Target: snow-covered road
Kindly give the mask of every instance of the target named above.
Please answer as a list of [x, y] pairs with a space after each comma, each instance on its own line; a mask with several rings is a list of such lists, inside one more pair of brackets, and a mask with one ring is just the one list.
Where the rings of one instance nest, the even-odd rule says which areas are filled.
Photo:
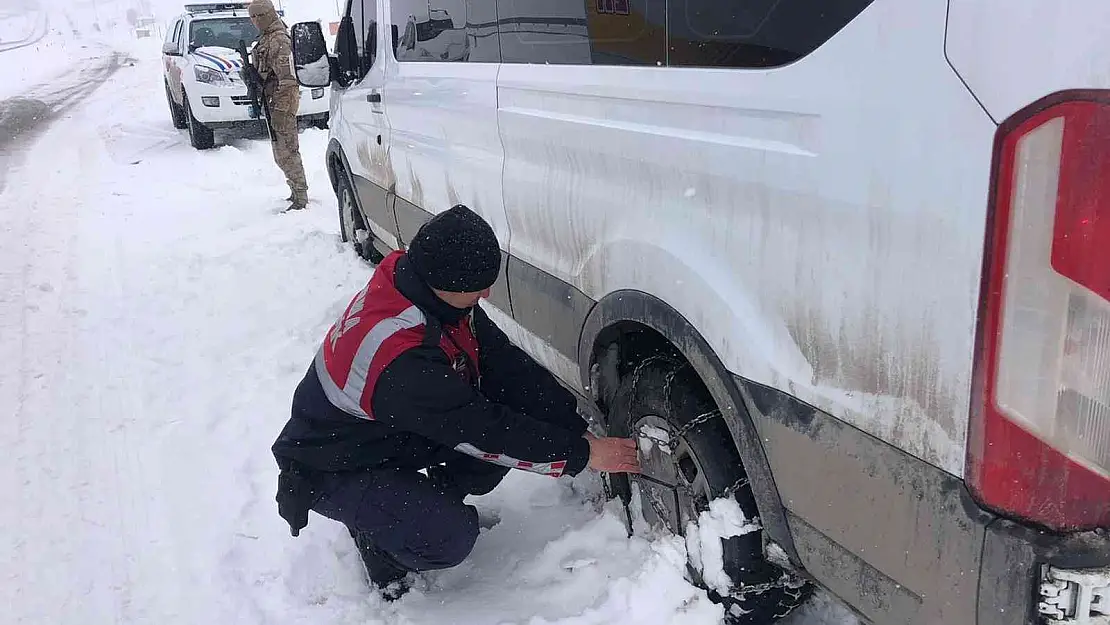
[[[341, 526], [315, 515], [301, 537], [292, 539], [273, 502], [276, 470], [268, 448], [285, 421], [292, 391], [312, 357], [318, 339], [372, 271], [339, 241], [334, 199], [321, 166], [327, 133], [311, 130], [301, 136], [311, 195], [310, 211], [278, 215], [286, 190], [265, 141], [241, 141], [207, 152], [195, 152], [167, 117], [156, 48], [136, 65], [119, 68], [107, 85], [55, 121], [11, 168], [0, 202], [0, 355], [0, 436], [5, 448], [0, 457], [0, 622], [41, 625], [392, 624], [708, 624], [720, 622], [720, 609], [682, 578], [683, 542], [674, 538], [628, 539], [615, 509], [601, 505], [595, 476], [559, 480], [518, 473], [476, 504], [501, 521], [483, 532], [470, 559], [459, 567], [428, 576], [427, 583], [397, 603], [385, 605], [365, 587], [354, 545]], [[823, 600], [791, 621], [795, 624], [853, 623], [840, 609]]]
[[90, 40], [80, 41], [65, 37], [61, 33], [64, 21], [57, 16], [51, 17], [47, 11], [36, 8], [0, 15], [0, 99], [24, 94], [27, 90], [66, 73], [71, 67], [74, 59], [85, 59], [101, 55], [103, 51], [96, 43]]

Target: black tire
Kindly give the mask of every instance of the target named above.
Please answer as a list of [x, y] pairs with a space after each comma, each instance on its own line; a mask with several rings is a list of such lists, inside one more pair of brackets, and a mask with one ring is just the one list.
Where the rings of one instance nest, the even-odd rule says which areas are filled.
[[346, 173], [339, 169], [337, 173], [337, 186], [336, 190], [340, 225], [340, 232], [343, 242], [352, 244], [356, 253], [359, 257], [376, 265], [382, 261], [385, 257], [373, 246], [372, 235], [365, 223]]
[[171, 119], [174, 128], [179, 130], [187, 127], [187, 120], [182, 107], [175, 103], [172, 97], [170, 88], [167, 82], [165, 89], [168, 106], [170, 111]]
[[[648, 456], [641, 450], [645, 473], [650, 471], [649, 463], [671, 464], [652, 476], [683, 485], [678, 491], [665, 489], [638, 476], [631, 476], [639, 488], [644, 513], [650, 522], [677, 534], [683, 534], [688, 517], [708, 508], [708, 503], [736, 485], [734, 497], [747, 519], [755, 519], [758, 515], [753, 492], [746, 483], [740, 456], [731, 441], [731, 435], [705, 386], [688, 364], [653, 358], [620, 381], [609, 414], [610, 435], [639, 437], [641, 426], [650, 425], [668, 430], [672, 451]], [[770, 625], [788, 614], [807, 600], [812, 592], [811, 586], [766, 560], [763, 555], [763, 533], [763, 529], [723, 540], [724, 570], [732, 581], [733, 591], [726, 597], [709, 588], [710, 597], [725, 607], [729, 622], [735, 625]], [[610, 488], [629, 505], [633, 491], [628, 474], [610, 475]], [[661, 501], [674, 503], [676, 493], [686, 490], [677, 515], [670, 515], [670, 521], [655, 512]], [[698, 416], [714, 415], [679, 436], [673, 435]], [[708, 588], [693, 566], [688, 566], [692, 581], [704, 588]], [[652, 491], [656, 496], [655, 508], [651, 501]]]
[[187, 95], [183, 95], [183, 106], [187, 119], [187, 124], [191, 146], [198, 150], [206, 150], [214, 147], [214, 133], [212, 129], [205, 126], [195, 118], [192, 112], [190, 104]]

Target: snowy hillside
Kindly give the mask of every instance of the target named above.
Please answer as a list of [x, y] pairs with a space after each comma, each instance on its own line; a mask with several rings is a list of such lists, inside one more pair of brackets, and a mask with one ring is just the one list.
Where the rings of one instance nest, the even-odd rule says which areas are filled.
[[[558, 480], [516, 472], [490, 495], [473, 499], [488, 521], [469, 560], [457, 568], [426, 575], [417, 589], [393, 605], [367, 589], [354, 545], [343, 527], [316, 515], [299, 538], [292, 538], [273, 501], [276, 471], [269, 447], [288, 415], [290, 396], [328, 326], [372, 271], [339, 241], [335, 201], [321, 166], [327, 133], [309, 129], [301, 137], [310, 190], [309, 211], [277, 215], [286, 191], [266, 141], [232, 138], [229, 145], [201, 153], [189, 147], [185, 134], [172, 128], [162, 90], [158, 39], [134, 40], [120, 20], [93, 36], [54, 29], [36, 45], [1, 53], [6, 94], [43, 93], [43, 79], [80, 87], [32, 146], [0, 159], [6, 181], [0, 197], [0, 403], [10, 409], [0, 424], [5, 453], [0, 454], [0, 562], [2, 623], [43, 625], [352, 624], [708, 625], [721, 622], [721, 609], [683, 578], [686, 545], [673, 537], [628, 538], [618, 508], [601, 500], [596, 474]], [[826, 596], [788, 620], [791, 625], [844, 625], [856, 622]], [[110, 19], [127, 4], [52, 6], [60, 20]], [[74, 71], [106, 55], [118, 60], [105, 84], [82, 84]], [[334, 3], [290, 1], [288, 21], [334, 17]], [[173, 7], [157, 6], [161, 18]]]

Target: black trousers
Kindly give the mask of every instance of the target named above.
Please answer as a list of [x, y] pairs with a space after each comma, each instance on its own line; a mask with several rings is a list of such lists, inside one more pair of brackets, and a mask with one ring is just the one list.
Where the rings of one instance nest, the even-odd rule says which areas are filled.
[[467, 494], [481, 495], [491, 491], [507, 473], [509, 469], [460, 455], [459, 459], [429, 469], [429, 476], [408, 469], [375, 469], [362, 472], [323, 474], [315, 481], [321, 495], [312, 509], [323, 516], [344, 523], [352, 533], [369, 536], [375, 547], [391, 557], [396, 563], [412, 571], [435, 570], [456, 566], [469, 555], [480, 532], [476, 508], [463, 502]]

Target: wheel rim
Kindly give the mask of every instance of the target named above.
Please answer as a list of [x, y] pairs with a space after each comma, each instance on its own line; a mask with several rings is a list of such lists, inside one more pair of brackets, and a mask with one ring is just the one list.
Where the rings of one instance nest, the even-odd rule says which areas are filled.
[[653, 414], [639, 418], [633, 425], [633, 432], [639, 442], [642, 474], [632, 476], [639, 487], [645, 520], [654, 527], [663, 528], [677, 535], [684, 535], [686, 526], [697, 519], [700, 512], [707, 510], [712, 496], [711, 488], [706, 479], [701, 463], [685, 438], [674, 436], [675, 428], [664, 418]]

